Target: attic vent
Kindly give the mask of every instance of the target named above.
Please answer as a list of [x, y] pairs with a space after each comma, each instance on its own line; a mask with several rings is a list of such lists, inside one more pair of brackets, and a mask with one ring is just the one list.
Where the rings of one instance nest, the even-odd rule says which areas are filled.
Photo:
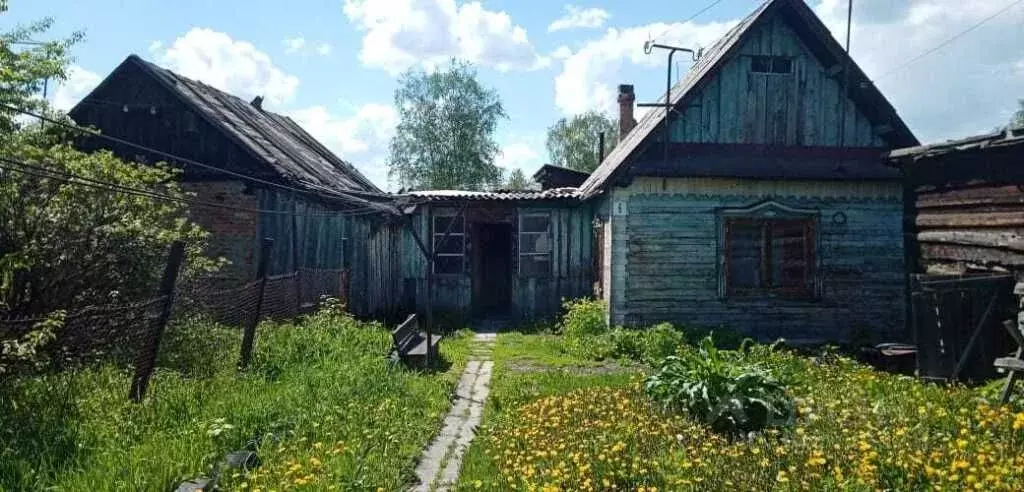
[[754, 73], [788, 74], [792, 72], [792, 59], [785, 56], [752, 56], [751, 59], [750, 71]]

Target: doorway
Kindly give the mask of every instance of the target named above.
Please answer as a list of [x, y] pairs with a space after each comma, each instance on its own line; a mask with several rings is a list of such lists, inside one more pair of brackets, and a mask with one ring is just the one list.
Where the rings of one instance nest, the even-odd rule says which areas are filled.
[[475, 227], [473, 250], [473, 299], [474, 315], [485, 316], [508, 313], [511, 302], [512, 258], [513, 226], [506, 223], [477, 223]]

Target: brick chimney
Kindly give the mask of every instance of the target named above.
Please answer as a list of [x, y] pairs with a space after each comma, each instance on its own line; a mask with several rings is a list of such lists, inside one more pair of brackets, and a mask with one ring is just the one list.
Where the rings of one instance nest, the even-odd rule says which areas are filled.
[[619, 91], [618, 99], [619, 107], [619, 142], [638, 124], [634, 118], [634, 105], [635, 99], [634, 86], [630, 84], [619, 84]]

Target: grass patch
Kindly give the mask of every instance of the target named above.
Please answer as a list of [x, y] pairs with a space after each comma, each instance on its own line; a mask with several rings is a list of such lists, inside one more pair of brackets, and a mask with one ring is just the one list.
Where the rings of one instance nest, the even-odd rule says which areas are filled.
[[[573, 375], [573, 371], [557, 369], [528, 373], [495, 370], [495, 382], [485, 414], [485, 424], [467, 455], [459, 485], [461, 490], [525, 490], [530, 489], [577, 490], [761, 490], [1024, 490], [1024, 413], [988, 404], [981, 390], [923, 384], [911, 378], [881, 373], [843, 357], [810, 358], [757, 346], [744, 355], [732, 354], [743, 362], [761, 364], [786, 383], [797, 407], [795, 424], [739, 437], [716, 433], [682, 413], [665, 411], [645, 395], [636, 375], [627, 373]], [[554, 341], [517, 342], [521, 348]]]
[[359, 322], [345, 316], [322, 312], [296, 324], [263, 323], [258, 331], [257, 353], [249, 370], [240, 374], [235, 368], [240, 336], [238, 330], [200, 323], [170, 329], [163, 356], [144, 403], [133, 404], [126, 400], [131, 373], [112, 364], [72, 372], [2, 380], [0, 388], [0, 490], [168, 490], [184, 479], [211, 473], [215, 464], [231, 451], [245, 449], [256, 451], [264, 464], [249, 474], [228, 472], [220, 478], [225, 489], [310, 487], [316, 489], [382, 488], [395, 491], [412, 482], [415, 461], [426, 442], [431, 439], [450, 404], [450, 394], [468, 356], [468, 338], [464, 332], [441, 342], [442, 356], [452, 365], [443, 373], [420, 373], [390, 365], [384, 357], [390, 346], [389, 333], [376, 324]]

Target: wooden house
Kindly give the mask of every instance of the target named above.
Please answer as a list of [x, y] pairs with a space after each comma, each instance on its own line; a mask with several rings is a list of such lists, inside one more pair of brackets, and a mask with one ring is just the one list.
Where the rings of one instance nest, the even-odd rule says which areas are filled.
[[889, 153], [889, 162], [903, 171], [908, 207], [906, 229], [911, 240], [908, 252], [911, 277], [911, 321], [918, 352], [918, 375], [929, 378], [978, 379], [994, 376], [993, 360], [1011, 353], [1016, 344], [1003, 325], [1004, 320], [1017, 320], [1019, 305], [1014, 295], [1014, 284], [1024, 281], [1024, 168], [1024, 128], [1016, 128], [941, 143], [897, 149]]
[[905, 271], [903, 224], [904, 203], [899, 171], [884, 164], [885, 151], [919, 143], [889, 103], [840, 46], [815, 14], [800, 0], [768, 0], [710, 47], [668, 94], [669, 117], [662, 108], [652, 108], [633, 126], [633, 86], [620, 86], [620, 142], [580, 188], [581, 198], [592, 204], [597, 222], [598, 292], [609, 304], [612, 324], [645, 325], [663, 321], [714, 328], [722, 325], [762, 339], [783, 338], [816, 342], [866, 336], [878, 338], [900, 336], [904, 327]]
[[218, 274], [225, 285], [237, 286], [254, 278], [262, 238], [274, 238], [269, 265], [270, 275], [306, 270], [348, 271], [350, 307], [360, 314], [370, 314], [396, 302], [388, 297], [396, 288], [374, 284], [391, 281], [389, 276], [374, 270], [374, 265], [392, 263], [390, 258], [376, 258], [372, 255], [389, 255], [398, 230], [381, 219], [391, 207], [369, 199], [383, 193], [351, 164], [337, 157], [289, 118], [263, 109], [262, 98], [246, 101], [131, 55], [68, 113], [79, 124], [98, 128], [103, 134], [180, 158], [174, 159], [102, 138], [90, 138], [80, 144], [87, 150], [105, 148], [126, 159], [147, 163], [163, 161], [182, 169], [182, 187], [196, 194], [195, 201], [225, 206], [191, 206], [191, 218], [211, 233], [208, 254], [231, 262]]
[[901, 169], [906, 176], [907, 195], [911, 201], [908, 228], [915, 240], [915, 247], [911, 249], [913, 267], [918, 273], [959, 274], [975, 272], [994, 272], [1013, 273], [1019, 281], [1024, 281], [1024, 167], [1024, 127], [934, 144], [897, 149], [888, 154], [890, 162]]
[[[561, 300], [589, 295], [592, 288], [592, 218], [589, 206], [580, 202], [576, 188], [557, 188], [541, 191], [487, 192], [444, 190], [411, 192], [398, 198], [409, 215], [413, 228], [405, 230], [402, 251], [403, 296], [410, 311], [414, 303], [422, 311], [431, 298], [438, 317], [458, 321], [499, 318], [516, 322], [527, 322], [552, 317], [559, 312]], [[433, 272], [428, 272], [428, 263], [416, 241], [421, 241], [429, 253], [436, 256]]]

